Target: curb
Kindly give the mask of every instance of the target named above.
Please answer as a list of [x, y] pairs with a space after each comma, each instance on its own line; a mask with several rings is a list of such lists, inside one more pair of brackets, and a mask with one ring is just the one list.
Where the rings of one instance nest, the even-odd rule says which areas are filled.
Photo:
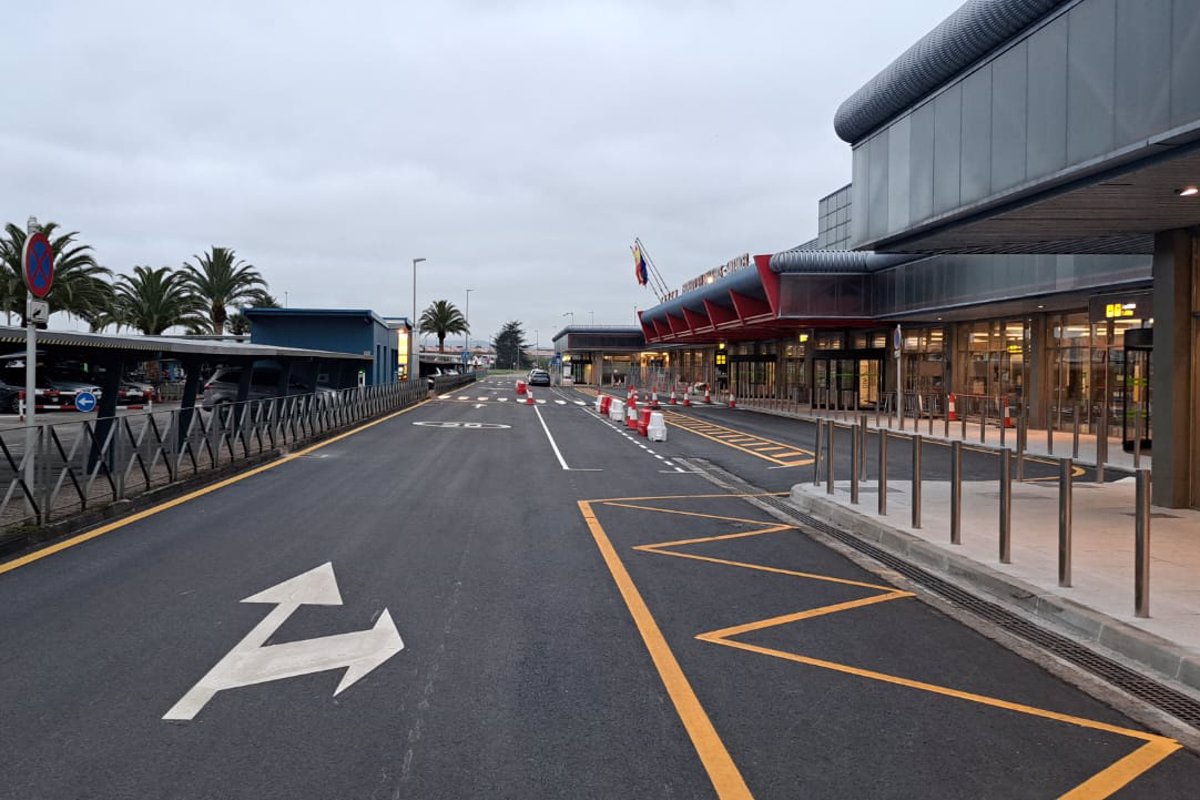
[[793, 487], [788, 500], [795, 507], [910, 562], [937, 572], [967, 587], [980, 590], [1005, 604], [1090, 642], [1096, 643], [1143, 667], [1163, 675], [1195, 691], [1200, 691], [1200, 658], [1167, 640], [1076, 602], [1054, 595], [1021, 580], [1004, 574], [974, 560], [945, 550], [867, 515]]

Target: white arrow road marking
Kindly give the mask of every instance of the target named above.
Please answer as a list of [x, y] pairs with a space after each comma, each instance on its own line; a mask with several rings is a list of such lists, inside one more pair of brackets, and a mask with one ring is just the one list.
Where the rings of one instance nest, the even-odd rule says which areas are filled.
[[486, 403], [477, 403], [473, 404], [473, 409], [479, 409], [485, 407]]
[[334, 692], [335, 697], [405, 647], [388, 610], [384, 609], [372, 629], [268, 646], [263, 645], [300, 605], [343, 605], [331, 563], [327, 563], [245, 599], [241, 602], [275, 604], [275, 608], [255, 627], [164, 715], [163, 719], [192, 720], [218, 691], [345, 667], [346, 671]]

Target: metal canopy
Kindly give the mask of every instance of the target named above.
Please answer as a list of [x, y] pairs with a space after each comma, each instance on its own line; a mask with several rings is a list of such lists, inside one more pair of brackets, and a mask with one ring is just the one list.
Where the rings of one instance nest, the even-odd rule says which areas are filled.
[[1200, 225], [1200, 196], [1180, 197], [1176, 190], [1200, 184], [1200, 150], [1193, 146], [1185, 152], [1121, 168], [1051, 188], [1037, 187], [1036, 193], [1006, 203], [983, 207], [935, 220], [874, 244], [876, 251], [931, 253], [1152, 254], [1154, 232]]
[[[371, 361], [373, 357], [368, 355], [254, 344], [243, 342], [176, 338], [165, 336], [132, 336], [92, 333], [42, 330], [38, 332], [38, 347], [58, 347], [100, 351], [126, 351], [143, 354], [148, 358], [163, 356], [194, 356], [265, 359], [277, 358]], [[0, 325], [0, 344], [24, 344], [25, 328]]]

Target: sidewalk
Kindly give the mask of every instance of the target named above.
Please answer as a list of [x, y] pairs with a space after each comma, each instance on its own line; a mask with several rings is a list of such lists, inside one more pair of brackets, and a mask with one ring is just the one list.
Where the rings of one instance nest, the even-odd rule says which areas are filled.
[[1149, 619], [1134, 616], [1134, 480], [1129, 478], [1106, 484], [1076, 482], [1073, 497], [1073, 587], [1058, 587], [1058, 490], [1055, 484], [1013, 483], [1011, 564], [999, 563], [999, 491], [995, 481], [962, 483], [962, 545], [949, 544], [950, 495], [948, 482], [924, 481], [922, 489], [922, 529], [911, 528], [911, 483], [891, 480], [888, 487], [888, 516], [877, 516], [877, 486], [874, 481], [860, 483], [860, 505], [850, 506], [849, 482], [838, 482], [834, 496], [828, 495], [824, 485], [796, 484], [790, 496], [794, 505], [912, 561], [950, 575], [953, 579], [1072, 632], [1196, 690], [1200, 690], [1200, 511], [1157, 508], [1152, 509]]

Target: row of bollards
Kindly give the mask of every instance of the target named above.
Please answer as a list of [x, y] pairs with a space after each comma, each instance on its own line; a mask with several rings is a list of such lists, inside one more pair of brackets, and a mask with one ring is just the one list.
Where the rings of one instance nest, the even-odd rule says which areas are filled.
[[[867, 479], [867, 441], [870, 434], [867, 415], [862, 413], [856, 423], [840, 423], [830, 419], [815, 419], [816, 442], [813, 478], [815, 487], [824, 479], [826, 495], [834, 495], [835, 489], [837, 430], [841, 428], [850, 437], [850, 504], [859, 506], [861, 498], [861, 482]], [[998, 503], [998, 557], [1001, 564], [1012, 564], [1013, 517], [1012, 512], [1014, 471], [1017, 482], [1024, 481], [1024, 441], [1027, 431], [1023, 419], [1018, 418], [1013, 448], [999, 448]], [[877, 512], [880, 517], [888, 515], [889, 443], [890, 438], [908, 439], [911, 444], [911, 528], [922, 528], [923, 436], [918, 433], [900, 433], [876, 426]], [[1136, 482], [1134, 576], [1135, 614], [1139, 617], [1149, 617], [1151, 472], [1140, 468], [1134, 472]], [[1073, 493], [1076, 463], [1072, 457], [1058, 458], [1058, 532], [1057, 565], [1058, 585], [1065, 588], [1072, 586]], [[949, 442], [950, 452], [950, 544], [962, 544], [962, 524], [963, 440]], [[1103, 481], [1103, 451], [1097, 465], [1098, 481]], [[1077, 433], [1071, 450], [1078, 451]]]

